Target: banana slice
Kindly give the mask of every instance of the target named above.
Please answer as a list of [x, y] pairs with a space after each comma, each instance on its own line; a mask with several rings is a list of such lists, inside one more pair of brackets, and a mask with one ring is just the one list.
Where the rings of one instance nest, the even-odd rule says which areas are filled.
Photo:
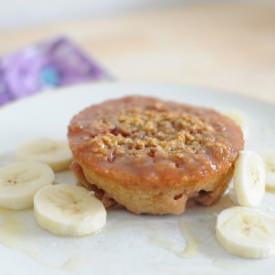
[[244, 206], [256, 207], [260, 205], [265, 193], [265, 168], [264, 163], [261, 157], [257, 153], [250, 151], [241, 151], [235, 165], [234, 175], [233, 179], [234, 183], [234, 188], [239, 205]]
[[248, 125], [246, 116], [241, 111], [231, 110], [232, 111], [228, 111], [224, 112], [224, 114], [234, 121], [241, 129], [243, 133], [244, 139], [246, 140], [248, 136]]
[[270, 191], [274, 192], [275, 190], [275, 170], [273, 171], [271, 171], [267, 170], [266, 175], [266, 188], [269, 192]]
[[62, 184], [44, 187], [37, 192], [34, 198], [34, 211], [37, 223], [43, 228], [56, 235], [71, 236], [79, 236], [94, 233], [102, 229], [106, 223], [106, 211], [102, 203], [89, 192], [89, 191], [82, 187], [74, 185]]
[[266, 170], [266, 189], [269, 191], [275, 191], [275, 154], [273, 151], [272, 153], [266, 154], [265, 158]]
[[47, 164], [55, 171], [60, 171], [68, 168], [71, 162], [72, 158], [72, 154], [67, 143], [68, 142], [61, 141], [45, 138], [39, 138], [41, 139], [36, 139], [24, 144], [20, 145], [16, 151], [16, 155], [17, 159], [22, 160], [30, 160], [39, 161]]
[[36, 162], [16, 162], [3, 167], [0, 170], [0, 207], [11, 209], [24, 209], [32, 207], [34, 194], [42, 187], [46, 185], [52, 184], [54, 180], [54, 174], [51, 168], [44, 164]]
[[216, 226], [216, 237], [220, 244], [231, 254], [247, 258], [264, 258], [275, 254], [275, 218], [255, 208], [237, 207], [234, 207], [223, 210], [218, 216]]

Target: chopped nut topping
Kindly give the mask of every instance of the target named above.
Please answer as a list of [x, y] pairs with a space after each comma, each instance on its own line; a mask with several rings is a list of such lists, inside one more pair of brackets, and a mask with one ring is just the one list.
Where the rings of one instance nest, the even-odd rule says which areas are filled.
[[91, 121], [89, 127], [97, 131], [96, 135], [92, 135], [89, 141], [92, 152], [100, 157], [113, 161], [117, 158], [125, 156], [133, 156], [146, 155], [152, 157], [167, 157], [174, 159], [184, 159], [185, 154], [192, 154], [204, 153], [207, 147], [211, 149], [213, 147], [220, 147], [215, 150], [215, 154], [221, 153], [226, 145], [217, 141], [215, 137], [215, 130], [211, 124], [194, 114], [178, 110], [174, 111], [168, 110], [164, 108], [166, 106], [162, 105], [157, 108], [146, 109], [136, 107], [121, 110], [115, 114], [111, 114], [106, 112], [99, 115], [98, 119]]

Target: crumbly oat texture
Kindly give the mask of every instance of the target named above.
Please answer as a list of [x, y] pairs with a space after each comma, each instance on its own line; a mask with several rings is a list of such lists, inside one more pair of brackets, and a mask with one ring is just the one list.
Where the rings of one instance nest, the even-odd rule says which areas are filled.
[[118, 203], [134, 213], [169, 214], [179, 214], [183, 212], [187, 203], [197, 202], [203, 205], [210, 205], [219, 199], [227, 186], [232, 174], [234, 162], [243, 146], [243, 137], [240, 128], [231, 120], [212, 110], [178, 103], [168, 102], [153, 98], [132, 96], [106, 102], [89, 107], [74, 117], [69, 126], [69, 139], [74, 158], [73, 168], [83, 185], [95, 190], [99, 197], [104, 201], [108, 201], [107, 207]]

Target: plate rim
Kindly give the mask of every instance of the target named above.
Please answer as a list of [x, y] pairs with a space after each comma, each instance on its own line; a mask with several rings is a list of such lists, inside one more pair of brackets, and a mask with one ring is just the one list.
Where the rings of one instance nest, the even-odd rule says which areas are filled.
[[[32, 95], [27, 96], [11, 102], [3, 106], [0, 106], [0, 116], [4, 110], [5, 111], [11, 108], [16, 108], [17, 105], [27, 104], [32, 101], [37, 99], [37, 98], [53, 96], [57, 93], [63, 93], [69, 90], [76, 90], [77, 88], [98, 87], [127, 86], [133, 86], [131, 87], [140, 86], [145, 86], [151, 87], [155, 86], [157, 87], [159, 86], [170, 87], [174, 89], [188, 89], [192, 90], [201, 91], [205, 90], [207, 92], [212, 93], [217, 95], [221, 95], [230, 99], [237, 98], [248, 101], [255, 104], [258, 103], [268, 105], [271, 107], [275, 107], [275, 102], [271, 102], [263, 99], [252, 96], [245, 95], [241, 94], [236, 91], [232, 91], [215, 88], [210, 87], [206, 86], [171, 83], [145, 82], [131, 82], [120, 81], [116, 82], [102, 82], [96, 83], [90, 82], [79, 84], [69, 85], [71, 86], [58, 87], [51, 89], [46, 90]], [[112, 98], [110, 95], [110, 99]], [[128, 94], [131, 95], [131, 93]]]

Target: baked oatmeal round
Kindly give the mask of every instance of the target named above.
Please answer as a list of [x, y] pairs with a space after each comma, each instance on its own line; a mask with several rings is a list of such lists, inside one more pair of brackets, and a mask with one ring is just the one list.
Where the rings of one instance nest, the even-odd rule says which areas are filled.
[[132, 96], [119, 99], [107, 101], [101, 104], [91, 106], [81, 112], [73, 118], [69, 126], [68, 133], [69, 142], [74, 158], [73, 169], [83, 185], [94, 190], [97, 196], [104, 202], [107, 207], [118, 204], [135, 213], [166, 214], [181, 214], [189, 204], [196, 203], [207, 206], [213, 204], [220, 198], [231, 179], [235, 161], [244, 143], [241, 130], [233, 121], [213, 110], [146, 97]]

